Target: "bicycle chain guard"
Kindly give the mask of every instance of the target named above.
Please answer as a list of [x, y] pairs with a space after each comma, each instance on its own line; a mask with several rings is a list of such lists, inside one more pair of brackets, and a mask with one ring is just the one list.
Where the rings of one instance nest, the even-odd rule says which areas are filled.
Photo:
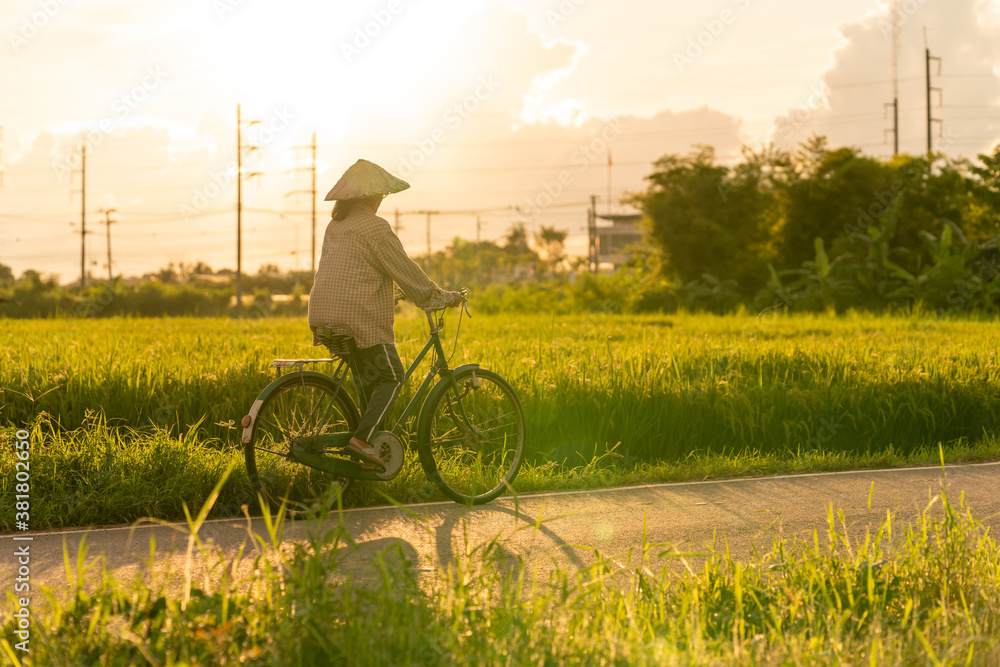
[[392, 480], [400, 471], [404, 460], [404, 450], [400, 440], [393, 432], [379, 431], [376, 435], [371, 444], [384, 463], [386, 468], [384, 472], [375, 472], [376, 477], [384, 481]]
[[371, 444], [385, 464], [386, 468], [385, 472], [377, 472], [357, 461], [338, 455], [337, 450], [346, 445], [352, 435], [348, 432], [296, 438], [290, 444], [288, 455], [289, 459], [332, 474], [353, 479], [376, 481], [389, 481], [401, 471], [405, 455], [401, 440], [391, 432], [382, 431], [377, 433]]

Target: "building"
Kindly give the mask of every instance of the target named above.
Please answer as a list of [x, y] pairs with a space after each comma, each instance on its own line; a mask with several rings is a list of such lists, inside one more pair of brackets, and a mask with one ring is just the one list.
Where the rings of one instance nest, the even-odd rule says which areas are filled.
[[[616, 268], [632, 257], [632, 248], [643, 243], [644, 237], [641, 224], [642, 214], [592, 214], [594, 221], [591, 232], [593, 241], [592, 258], [596, 255], [596, 265], [604, 263], [613, 264]], [[610, 225], [597, 224], [597, 220], [610, 221]]]

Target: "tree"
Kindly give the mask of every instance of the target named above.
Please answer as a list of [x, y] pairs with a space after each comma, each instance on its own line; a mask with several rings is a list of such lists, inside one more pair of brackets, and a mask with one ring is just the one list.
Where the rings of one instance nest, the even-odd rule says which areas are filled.
[[41, 274], [37, 271], [33, 269], [27, 269], [21, 274], [20, 283], [26, 286], [33, 291], [41, 289], [43, 285]]
[[505, 237], [505, 248], [509, 253], [518, 254], [524, 254], [530, 252], [528, 245], [528, 235], [524, 223], [513, 223]]
[[992, 203], [996, 206], [1000, 207], [1000, 144], [994, 147], [993, 155], [979, 154], [978, 157], [983, 166], [972, 165], [970, 171], [977, 176], [984, 190], [991, 195]]
[[772, 257], [771, 241], [780, 213], [777, 183], [786, 177], [791, 161], [786, 153], [768, 148], [758, 153], [744, 150], [744, 161], [734, 169], [715, 164], [715, 152], [711, 147], [703, 146], [686, 156], [671, 154], [660, 158], [655, 164], [656, 171], [646, 178], [651, 183], [647, 190], [633, 197], [632, 202], [649, 217], [651, 238], [660, 247], [664, 269], [684, 282], [689, 282], [708, 274], [721, 281], [734, 280], [744, 294], [753, 294], [766, 280], [768, 263]]
[[977, 157], [981, 165], [970, 165], [970, 172], [975, 177], [972, 186], [975, 195], [966, 213], [966, 232], [969, 238], [982, 242], [989, 238], [1000, 234], [1000, 144], [998, 144], [991, 155], [981, 154]]
[[281, 268], [277, 265], [273, 263], [266, 263], [260, 266], [258, 273], [259, 276], [276, 275], [281, 274], [282, 272]]
[[453, 286], [481, 286], [489, 283], [498, 271], [505, 272], [519, 256], [513, 256], [504, 248], [491, 241], [469, 242], [456, 237], [448, 247], [432, 254], [427, 269], [429, 275], [441, 284]]
[[542, 250], [549, 265], [554, 267], [560, 264], [565, 257], [565, 242], [568, 232], [564, 230], [558, 230], [552, 227], [541, 225], [536, 235], [536, 247]]
[[165, 267], [160, 269], [155, 275], [158, 281], [165, 284], [171, 284], [177, 282], [179, 276], [177, 271], [173, 262], [171, 262]]
[[160, 282], [169, 283], [176, 282], [189, 283], [195, 280], [200, 276], [210, 276], [214, 273], [212, 267], [202, 260], [197, 260], [191, 263], [179, 262], [176, 266], [171, 261], [166, 268], [160, 270], [157, 275]]
[[814, 257], [815, 238], [821, 238], [828, 248], [837, 237], [861, 234], [875, 222], [902, 189], [903, 184], [900, 180], [894, 184], [892, 170], [889, 166], [873, 158], [860, 156], [860, 150], [852, 148], [827, 149], [825, 138], [814, 137], [793, 156], [793, 175], [788, 181], [782, 196], [782, 218], [776, 241], [776, 264], [785, 268], [797, 267]]

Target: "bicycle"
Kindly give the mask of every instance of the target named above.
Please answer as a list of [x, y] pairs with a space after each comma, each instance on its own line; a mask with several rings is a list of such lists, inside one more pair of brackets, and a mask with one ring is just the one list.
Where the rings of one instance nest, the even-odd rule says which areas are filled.
[[[281, 374], [260, 392], [241, 424], [246, 466], [252, 489], [273, 506], [285, 505], [290, 512], [304, 512], [320, 503], [330, 507], [336, 499], [333, 484], [339, 484], [342, 493], [351, 480], [389, 481], [402, 470], [405, 453], [401, 437], [404, 427], [418, 406], [416, 433], [418, 456], [426, 477], [449, 499], [466, 504], [482, 504], [497, 498], [512, 486], [524, 456], [525, 418], [517, 393], [503, 377], [472, 362], [450, 370], [440, 334], [444, 327], [444, 308], [424, 310], [430, 328], [428, 341], [405, 372], [404, 385], [432, 349], [435, 361], [391, 430], [377, 432], [371, 443], [385, 463], [385, 471], [377, 472], [352, 459], [339, 455], [353, 434], [367, 403], [353, 359], [354, 339], [349, 329], [325, 327], [321, 340], [333, 357], [318, 359], [274, 359], [271, 368], [296, 370]], [[336, 363], [338, 367], [330, 374], [304, 369], [305, 364]], [[470, 316], [467, 293], [464, 289], [455, 341], [456, 350], [463, 313]], [[349, 370], [354, 380], [357, 403], [345, 385]]]

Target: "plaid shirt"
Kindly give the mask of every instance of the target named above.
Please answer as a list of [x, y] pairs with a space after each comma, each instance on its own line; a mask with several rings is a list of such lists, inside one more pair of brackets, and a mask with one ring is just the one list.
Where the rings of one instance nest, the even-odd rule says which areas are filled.
[[[331, 220], [326, 229], [318, 268], [308, 303], [308, 324], [313, 330], [324, 325], [350, 327], [360, 349], [379, 344], [394, 344], [394, 323], [393, 280], [411, 300], [420, 308], [441, 307], [448, 302], [448, 294], [427, 277], [417, 264], [408, 257], [400, 241], [387, 221], [377, 216], [364, 206], [358, 205], [342, 220]], [[319, 340], [314, 333], [313, 345], [320, 345]]]

